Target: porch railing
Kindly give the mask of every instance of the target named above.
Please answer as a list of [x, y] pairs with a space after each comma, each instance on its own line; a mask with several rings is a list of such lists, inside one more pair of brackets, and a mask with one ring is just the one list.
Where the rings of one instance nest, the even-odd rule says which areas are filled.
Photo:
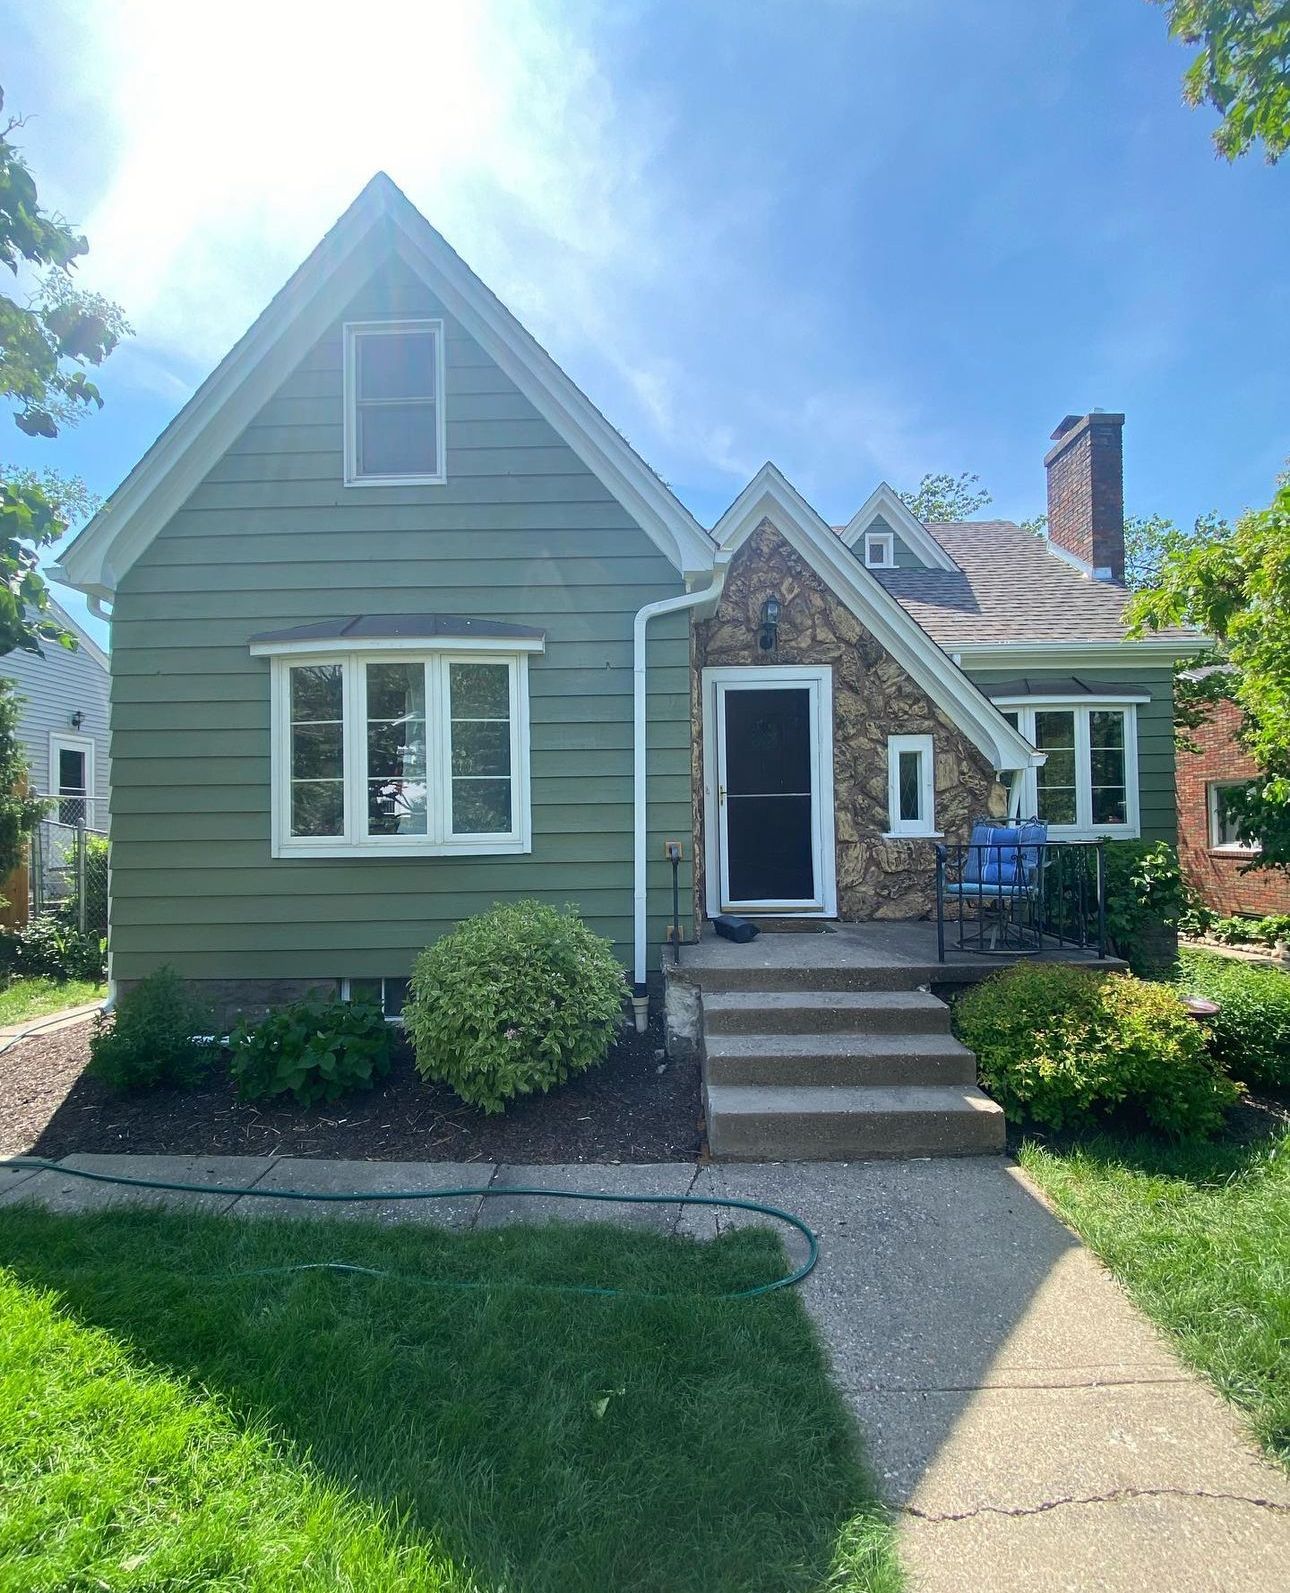
[[981, 954], [1032, 956], [1050, 950], [1075, 949], [1107, 956], [1105, 842], [1041, 841], [995, 842], [988, 843], [940, 843], [936, 849], [936, 901], [938, 960], [945, 963], [947, 948]]

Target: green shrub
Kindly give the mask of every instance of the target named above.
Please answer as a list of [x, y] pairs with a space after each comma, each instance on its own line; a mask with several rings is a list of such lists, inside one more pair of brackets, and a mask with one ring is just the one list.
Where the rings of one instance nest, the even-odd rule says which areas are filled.
[[126, 1091], [166, 1085], [192, 1086], [214, 1057], [215, 1047], [209, 1040], [213, 1017], [172, 968], [162, 966], [117, 999], [114, 1012], [96, 1017], [87, 1071], [116, 1090]]
[[982, 1083], [1014, 1121], [1025, 1118], [1053, 1129], [1090, 1127], [1099, 1119], [1120, 1113], [1183, 1138], [1211, 1132], [1221, 1125], [1224, 1109], [1237, 1099], [1239, 1091], [1207, 1050], [1205, 1030], [1185, 1012], [1175, 988], [1125, 975], [1103, 976], [1065, 964], [1021, 964], [995, 975], [959, 998], [954, 1007], [955, 1034], [977, 1054]]
[[1277, 941], [1290, 941], [1290, 914], [1272, 914], [1256, 918], [1218, 915], [1207, 909], [1194, 909], [1185, 916], [1181, 926], [1187, 933], [1200, 934], [1220, 943], [1240, 946], [1251, 945], [1272, 947]]
[[241, 1098], [254, 1099], [291, 1092], [302, 1106], [319, 1101], [334, 1102], [350, 1091], [370, 1087], [389, 1072], [391, 1064], [391, 1033], [380, 1009], [372, 1004], [309, 996], [273, 1012], [255, 1025], [243, 1022], [231, 1036], [231, 1072]]
[[1172, 938], [1187, 905], [1187, 893], [1176, 852], [1167, 842], [1111, 841], [1105, 847], [1106, 923], [1109, 945], [1139, 975], [1158, 973], [1173, 961]]
[[1220, 1005], [1219, 1015], [1208, 1023], [1213, 1035], [1212, 1047], [1219, 1059], [1250, 1085], [1280, 1093], [1290, 1093], [1290, 975], [1272, 967], [1262, 967], [1185, 948], [1180, 952], [1178, 984], [1181, 992], [1210, 998]]
[[489, 1112], [501, 1111], [513, 1098], [553, 1087], [603, 1059], [622, 1018], [626, 981], [609, 942], [591, 933], [571, 906], [562, 911], [532, 900], [496, 905], [488, 912], [467, 920], [420, 955], [414, 968], [404, 1022], [415, 1047], [417, 1067], [424, 1077], [448, 1084], [465, 1100]]
[[106, 971], [106, 943], [97, 931], [81, 932], [61, 914], [38, 916], [16, 930], [0, 933], [0, 967], [17, 976], [43, 976], [58, 980], [69, 979], [102, 980]]

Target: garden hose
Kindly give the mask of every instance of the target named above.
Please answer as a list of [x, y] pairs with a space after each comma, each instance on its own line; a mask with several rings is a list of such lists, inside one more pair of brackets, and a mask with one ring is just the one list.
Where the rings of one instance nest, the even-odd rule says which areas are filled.
[[[273, 1188], [249, 1188], [132, 1177], [88, 1170], [37, 1157], [18, 1157], [0, 1161], [0, 1169], [47, 1171], [91, 1181], [136, 1188], [220, 1196], [345, 1203], [485, 1197], [533, 1197], [621, 1204], [670, 1205], [740, 1210], [768, 1217], [796, 1229], [807, 1241], [807, 1257], [796, 1269], [770, 1282], [713, 1296], [723, 1300], [753, 1299], [798, 1284], [815, 1268], [819, 1253], [817, 1237], [805, 1221], [793, 1213], [765, 1203], [732, 1197], [574, 1191], [569, 1189], [483, 1186], [428, 1190], [321, 1192]], [[368, 1276], [435, 1287], [466, 1289], [491, 1288], [500, 1285], [444, 1282], [396, 1274], [340, 1261], [330, 1261], [254, 1269], [232, 1276], [256, 1276], [319, 1270]], [[642, 1297], [640, 1291], [588, 1285], [518, 1285], [584, 1295]]]

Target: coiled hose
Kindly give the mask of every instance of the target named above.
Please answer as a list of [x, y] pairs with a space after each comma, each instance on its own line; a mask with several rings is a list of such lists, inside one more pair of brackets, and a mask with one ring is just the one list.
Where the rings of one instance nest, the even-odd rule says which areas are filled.
[[[799, 1267], [770, 1282], [709, 1297], [724, 1300], [754, 1299], [800, 1283], [815, 1267], [819, 1255], [817, 1236], [802, 1218], [770, 1204], [731, 1197], [635, 1193], [619, 1194], [551, 1188], [500, 1187], [483, 1186], [428, 1190], [320, 1192], [274, 1188], [265, 1189], [132, 1177], [77, 1168], [36, 1156], [0, 1160], [0, 1168], [54, 1172], [88, 1181], [144, 1189], [245, 1198], [263, 1198], [324, 1202], [383, 1202], [507, 1196], [624, 1204], [665, 1205], [734, 1209], [765, 1216], [794, 1228], [807, 1242], [807, 1256]], [[444, 1282], [398, 1274], [337, 1260], [260, 1268], [229, 1275], [239, 1277], [262, 1276], [318, 1270], [361, 1275], [425, 1286], [467, 1289], [490, 1288], [496, 1285]], [[585, 1285], [534, 1286], [566, 1293], [597, 1296], [641, 1296], [640, 1291]]]

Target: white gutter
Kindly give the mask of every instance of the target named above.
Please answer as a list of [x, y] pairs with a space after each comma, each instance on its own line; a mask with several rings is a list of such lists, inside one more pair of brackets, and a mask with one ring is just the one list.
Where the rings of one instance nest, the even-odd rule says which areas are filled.
[[729, 563], [729, 556], [718, 555], [707, 587], [645, 605], [635, 614], [633, 627], [634, 749], [634, 991], [638, 998], [645, 994], [647, 963], [647, 852], [648, 848], [646, 714], [646, 630], [650, 620], [657, 616], [695, 608], [707, 602], [715, 603], [720, 597]]

